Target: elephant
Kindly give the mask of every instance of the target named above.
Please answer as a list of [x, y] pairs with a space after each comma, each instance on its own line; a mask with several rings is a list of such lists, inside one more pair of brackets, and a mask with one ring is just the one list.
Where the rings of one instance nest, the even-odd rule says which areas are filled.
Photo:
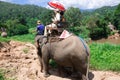
[[1, 35], [3, 37], [7, 37], [7, 32], [2, 32]]
[[[46, 42], [47, 40], [46, 36], [45, 38], [44, 36], [42, 40], [40, 40], [40, 44], [41, 43], [43, 44], [37, 49], [39, 49], [38, 51], [38, 55], [40, 60], [41, 66], [41, 73], [43, 69], [44, 72], [44, 76], [46, 76], [44, 77], [49, 76], [49, 67], [48, 69], [49, 64], [49, 60], [52, 59], [60, 66], [63, 67], [71, 67], [76, 71], [80, 72], [82, 75], [82, 79], [84, 80], [88, 80], [88, 76], [89, 62], [90, 54], [90, 50], [86, 42], [82, 39], [75, 35], [72, 35], [62, 40], [53, 42]], [[41, 42], [45, 42], [43, 43]]]

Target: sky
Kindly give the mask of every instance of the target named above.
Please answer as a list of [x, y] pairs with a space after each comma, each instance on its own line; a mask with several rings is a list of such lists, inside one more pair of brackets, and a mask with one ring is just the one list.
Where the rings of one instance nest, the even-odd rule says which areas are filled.
[[32, 4], [44, 7], [49, 8], [51, 7], [47, 4], [49, 1], [58, 1], [63, 4], [66, 9], [69, 7], [74, 7], [82, 9], [94, 9], [99, 8], [105, 6], [114, 6], [120, 4], [120, 0], [0, 0], [0, 1], [11, 2], [9, 3], [23, 4]]

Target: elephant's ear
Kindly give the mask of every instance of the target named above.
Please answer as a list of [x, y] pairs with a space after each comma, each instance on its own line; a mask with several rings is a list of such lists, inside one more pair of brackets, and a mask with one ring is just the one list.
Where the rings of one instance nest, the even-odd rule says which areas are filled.
[[41, 47], [48, 42], [48, 40], [46, 36], [41, 36], [43, 37], [39, 38], [39, 46]]
[[48, 40], [47, 37], [43, 37], [42, 43], [45, 44], [49, 41]]

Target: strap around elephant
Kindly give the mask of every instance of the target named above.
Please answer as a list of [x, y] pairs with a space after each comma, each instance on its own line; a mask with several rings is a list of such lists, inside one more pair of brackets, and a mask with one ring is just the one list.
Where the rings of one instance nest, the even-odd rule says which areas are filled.
[[85, 41], [80, 37], [79, 37], [81, 41], [82, 42], [87, 54], [89, 57], [89, 53], [86, 45], [85, 46]]

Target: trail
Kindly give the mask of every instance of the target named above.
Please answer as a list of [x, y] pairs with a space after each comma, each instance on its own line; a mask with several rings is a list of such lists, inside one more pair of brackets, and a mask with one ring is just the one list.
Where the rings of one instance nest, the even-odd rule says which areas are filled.
[[[18, 80], [76, 80], [70, 77], [67, 77], [63, 78], [58, 75], [58, 73], [57, 69], [51, 69], [50, 72], [52, 75], [50, 77], [46, 78], [43, 75], [40, 71], [40, 64], [37, 56], [36, 49], [34, 45], [30, 43], [26, 43], [15, 41], [10, 41], [8, 45], [8, 43], [4, 43], [0, 42], [0, 69], [3, 69], [5, 72], [5, 76], [8, 78]], [[100, 71], [90, 70], [89, 75], [90, 80], [120, 80], [120, 73], [116, 72], [106, 71]]]

